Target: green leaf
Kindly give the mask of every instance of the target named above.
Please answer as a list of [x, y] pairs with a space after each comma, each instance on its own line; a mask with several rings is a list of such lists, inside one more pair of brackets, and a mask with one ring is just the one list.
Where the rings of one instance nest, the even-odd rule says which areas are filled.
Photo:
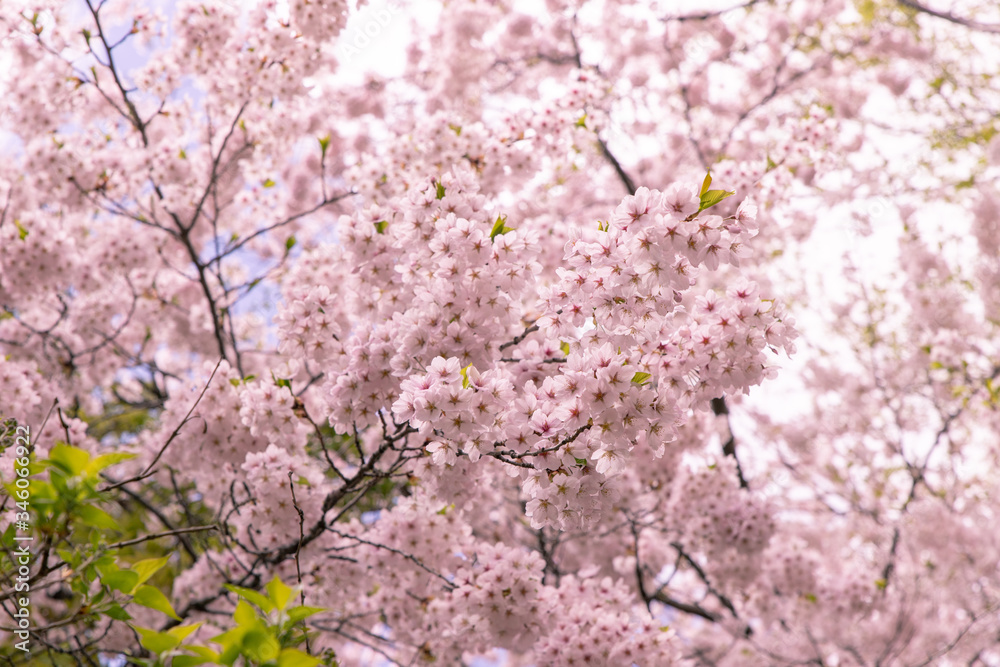
[[180, 641], [182, 641], [198, 629], [203, 624], [200, 622], [181, 626], [176, 626], [168, 630], [167, 633], [175, 637]]
[[448, 126], [454, 133], [455, 131], [456, 136], [460, 136], [462, 131], [462, 127], [451, 123], [450, 122]]
[[887, 581], [884, 579], [879, 578], [875, 582], [876, 587], [880, 590], [885, 590], [885, 589], [887, 585]]
[[473, 364], [470, 364], [465, 367], [461, 369], [460, 374], [462, 378], [463, 382], [463, 388], [467, 388], [471, 385], [468, 379], [468, 372], [469, 368], [471, 368]]
[[259, 662], [266, 662], [277, 658], [281, 648], [279, 643], [273, 635], [261, 629], [256, 629], [247, 633], [243, 638], [243, 651], [245, 655]]
[[286, 254], [296, 245], [297, 241], [296, 237], [293, 235], [286, 238], [285, 246]]
[[169, 559], [169, 555], [164, 557], [153, 559], [144, 559], [133, 564], [130, 569], [138, 576], [137, 586], [143, 584], [156, 572], [166, 565]]
[[586, 127], [587, 114], [585, 113], [579, 118], [578, 118], [575, 124], [576, 127]]
[[271, 188], [275, 186], [277, 184], [271, 178], [267, 178], [261, 185], [265, 188]]
[[[197, 645], [189, 645], [182, 648], [204, 659], [214, 662], [218, 662], [219, 658], [219, 654], [205, 646]], [[192, 664], [201, 664], [199, 663], [189, 663]], [[175, 658], [175, 666], [177, 658]]]
[[60, 442], [53, 447], [50, 453], [49, 460], [50, 462], [67, 473], [71, 476], [77, 476], [86, 469], [91, 459], [90, 454], [84, 450]]
[[712, 179], [710, 171], [706, 175], [704, 180], [699, 194], [703, 197], [707, 191], [708, 192], [712, 182]]
[[172, 667], [193, 667], [198, 665], [202, 665], [206, 663], [214, 663], [218, 661], [208, 657], [184, 656], [174, 656], [171, 663]]
[[277, 667], [314, 667], [322, 662], [319, 659], [309, 655], [297, 649], [291, 648], [286, 648], [279, 654], [277, 662]]
[[767, 158], [766, 169], [768, 172], [772, 170], [778, 166], [768, 154]]
[[74, 513], [82, 520], [85, 525], [97, 528], [101, 528], [120, 531], [120, 526], [118, 522], [106, 512], [93, 505], [83, 505], [74, 509]]
[[321, 154], [324, 158], [330, 145], [331, 139], [330, 135], [326, 135], [325, 137], [318, 138], [321, 150]]
[[113, 619], [121, 621], [126, 621], [131, 620], [132, 617], [117, 603], [113, 603], [109, 609], [104, 612], [107, 616]]
[[222, 654], [217, 660], [222, 664], [231, 665], [239, 655], [242, 640], [248, 629], [241, 627], [237, 627], [211, 638], [210, 641], [217, 644], [223, 648]]
[[139, 584], [139, 577], [137, 573], [129, 570], [118, 570], [102, 574], [101, 579], [102, 583], [113, 589], [129, 595]]
[[283, 583], [278, 577], [275, 577], [267, 584], [266, 589], [271, 600], [277, 609], [283, 611], [286, 607], [293, 594], [292, 588]]
[[504, 215], [499, 215], [491, 231], [490, 236], [491, 241], [494, 240], [497, 235], [501, 235], [514, 230], [513, 228], [506, 227], [505, 223], [508, 218]]
[[276, 386], [281, 387], [286, 387], [291, 389], [291, 384], [290, 379], [282, 378], [276, 378], [275, 381]]
[[230, 378], [229, 382], [232, 386], [237, 387], [240, 385], [240, 380], [236, 378]]
[[159, 632], [155, 630], [132, 625], [132, 627], [140, 634], [140, 642], [143, 647], [156, 654], [164, 653], [173, 649], [179, 645], [181, 640], [176, 637], [164, 632]]
[[708, 190], [701, 195], [701, 202], [699, 212], [711, 207], [717, 204], [726, 198], [735, 194], [735, 191], [713, 190]]
[[651, 378], [651, 374], [646, 372], [636, 372], [631, 380], [632, 383], [640, 385], [644, 384]]
[[505, 218], [499, 215], [491, 231], [490, 237], [492, 241], [497, 235], [501, 234], [504, 227]]
[[568, 357], [570, 353], [571, 349], [569, 343], [565, 342], [561, 342], [560, 349], [563, 352], [564, 356]]
[[18, 219], [15, 219], [14, 222], [15, 226], [17, 227], [20, 240], [24, 241], [29, 234], [28, 230], [24, 227]]
[[308, 617], [326, 610], [325, 608], [306, 606], [297, 606], [299, 607], [294, 607], [288, 611], [288, 618], [291, 623], [296, 623]]
[[124, 452], [115, 452], [101, 455], [93, 459], [86, 467], [86, 473], [93, 476], [105, 469], [120, 462], [137, 457], [135, 454]]
[[378, 234], [384, 234], [388, 224], [386, 220], [382, 220], [374, 223], [374, 226]]
[[224, 587], [231, 592], [235, 593], [242, 598], [258, 606], [264, 613], [269, 613], [274, 609], [274, 605], [272, 601], [257, 591], [228, 584], [225, 584]]
[[445, 189], [443, 185], [439, 182], [435, 182], [436, 188], [436, 199], [441, 200], [445, 195]]
[[180, 621], [181, 619], [176, 613], [171, 604], [164, 594], [156, 588], [148, 585], [142, 585], [134, 592], [133, 601], [138, 604], [161, 612], [176, 620]]
[[239, 626], [253, 626], [257, 624], [258, 616], [251, 606], [244, 600], [240, 600], [237, 604], [233, 617], [236, 622]]

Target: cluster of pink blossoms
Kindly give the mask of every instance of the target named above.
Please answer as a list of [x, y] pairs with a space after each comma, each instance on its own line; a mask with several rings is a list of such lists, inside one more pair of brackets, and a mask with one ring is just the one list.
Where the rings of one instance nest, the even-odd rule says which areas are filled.
[[[368, 550], [368, 565], [378, 570], [384, 583], [364, 596], [371, 609], [386, 609], [386, 618], [396, 637], [403, 641], [423, 639], [424, 657], [433, 656], [439, 661], [457, 660], [464, 652], [483, 653], [497, 646], [520, 652], [532, 646], [529, 654], [541, 664], [562, 666], [593, 665], [612, 667], [623, 664], [668, 665], [676, 659], [678, 647], [674, 635], [651, 617], [646, 609], [634, 606], [631, 592], [625, 581], [596, 576], [594, 571], [566, 576], [554, 584], [546, 581], [545, 564], [539, 553], [516, 546], [489, 542], [475, 537], [460, 513], [447, 506], [435, 512], [428, 496], [420, 493], [385, 513], [362, 540], [345, 534], [338, 548], [342, 550], [354, 540], [360, 550]], [[415, 619], [409, 611], [414, 598], [422, 600], [423, 617]], [[443, 568], [439, 574], [427, 565]]]
[[290, 454], [287, 449], [271, 444], [262, 452], [248, 454], [242, 468], [249, 497], [236, 499], [244, 503], [235, 509], [231, 522], [236, 531], [237, 539], [246, 540], [244, 547], [254, 550], [266, 550], [289, 543], [299, 536], [300, 530], [307, 531], [321, 518], [324, 499], [329, 487], [322, 473], [310, 458], [300, 454]]
[[679, 529], [680, 539], [691, 551], [704, 554], [708, 569], [714, 577], [728, 585], [747, 584], [757, 578], [762, 562], [762, 555], [776, 529], [772, 508], [758, 496], [750, 494], [738, 487], [734, 461], [728, 459], [695, 471], [683, 468], [679, 479], [674, 485], [668, 512], [674, 525]]
[[664, 194], [643, 188], [623, 202], [590, 242], [577, 237], [567, 243], [567, 269], [558, 269], [560, 280], [548, 290], [537, 327], [541, 336], [518, 342], [479, 370], [483, 362], [471, 363], [471, 355], [434, 359], [423, 373], [413, 373], [401, 381], [392, 414], [398, 423], [408, 422], [429, 439], [428, 450], [436, 464], [451, 466], [464, 454], [473, 463], [485, 454], [511, 464], [511, 473], [521, 477], [532, 526], [556, 525], [565, 528], [592, 524], [619, 495], [613, 478], [625, 469], [632, 448], [642, 444], [661, 456], [689, 408], [705, 407], [709, 399], [734, 391], [745, 391], [770, 373], [765, 350], [791, 350], [795, 331], [777, 303], [760, 298], [756, 284], [740, 279], [723, 295], [695, 292], [699, 269], [716, 270], [722, 262], [737, 265], [755, 228], [755, 206], [745, 201], [732, 218], [700, 214], [700, 199], [694, 190], [677, 185]]

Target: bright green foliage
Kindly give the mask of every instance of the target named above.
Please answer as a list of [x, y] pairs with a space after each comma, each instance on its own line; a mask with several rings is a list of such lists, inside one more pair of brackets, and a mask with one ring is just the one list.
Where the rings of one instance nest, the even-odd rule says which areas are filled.
[[233, 613], [233, 628], [207, 640], [215, 647], [197, 643], [181, 644], [184, 640], [198, 628], [200, 624], [176, 626], [162, 632], [147, 628], [133, 626], [140, 635], [142, 646], [154, 654], [156, 658], [140, 662], [149, 667], [212, 665], [255, 667], [313, 667], [322, 664], [332, 667], [337, 665], [332, 655], [322, 660], [296, 648], [307, 641], [306, 630], [302, 621], [323, 609], [303, 605], [289, 606], [298, 592], [275, 577], [262, 592], [226, 584], [226, 589], [238, 596], [239, 600]]

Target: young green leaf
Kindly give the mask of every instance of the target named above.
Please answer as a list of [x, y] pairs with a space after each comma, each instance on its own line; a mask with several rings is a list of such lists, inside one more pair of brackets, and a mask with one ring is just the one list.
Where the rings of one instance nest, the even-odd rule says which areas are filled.
[[325, 608], [306, 606], [298, 606], [290, 609], [287, 614], [290, 622], [293, 624], [315, 614], [325, 611]]
[[506, 227], [505, 223], [508, 218], [504, 215], [499, 215], [491, 231], [490, 236], [491, 241], [495, 239], [496, 236], [501, 235], [514, 230], [513, 228]]
[[156, 572], [166, 565], [169, 559], [169, 555], [164, 557], [153, 559], [147, 559], [139, 561], [131, 565], [131, 571], [135, 573], [138, 577], [137, 585], [143, 584]]
[[235, 593], [242, 598], [254, 604], [264, 612], [269, 613], [275, 608], [273, 602], [267, 597], [256, 591], [249, 589], [228, 584], [225, 584], [224, 587], [231, 592]]
[[236, 622], [239, 626], [253, 626], [257, 624], [258, 616], [251, 606], [244, 600], [240, 600], [237, 604], [233, 617]]
[[181, 620], [164, 594], [158, 589], [148, 585], [142, 585], [133, 593], [133, 601], [138, 604], [159, 611], [176, 620]]
[[188, 625], [176, 626], [168, 630], [167, 633], [175, 637], [180, 641], [182, 641], [199, 628], [203, 624], [200, 622], [190, 624]]
[[95, 475], [105, 469], [120, 462], [131, 459], [136, 457], [136, 454], [125, 452], [112, 452], [114, 453], [103, 454], [90, 461], [85, 470], [88, 475]]
[[129, 595], [139, 584], [139, 576], [134, 572], [130, 570], [116, 570], [101, 575], [101, 582], [110, 588]]
[[212, 658], [195, 656], [173, 656], [171, 664], [172, 667], [194, 667], [208, 663], [218, 663], [217, 657], [213, 660]]
[[709, 208], [717, 204], [726, 198], [735, 194], [735, 191], [713, 190], [708, 190], [701, 195], [699, 212]]
[[708, 192], [712, 182], [711, 172], [709, 171], [703, 181], [703, 182], [699, 195], [704, 196], [706, 192]]
[[104, 613], [110, 618], [121, 621], [127, 621], [133, 618], [117, 603], [113, 603]]
[[632, 383], [640, 385], [644, 384], [651, 378], [651, 374], [646, 372], [636, 372], [631, 380]]
[[93, 505], [83, 505], [75, 508], [74, 513], [82, 520], [85, 525], [96, 528], [100, 528], [119, 531], [121, 530], [119, 523], [105, 511]]
[[62, 470], [70, 476], [77, 476], [86, 469], [91, 459], [90, 454], [82, 449], [60, 442], [53, 447], [50, 453], [49, 459], [49, 463]]
[[297, 649], [291, 648], [287, 648], [282, 650], [277, 659], [277, 667], [314, 667], [322, 662], [319, 659], [309, 655]]
[[278, 577], [275, 577], [267, 584], [266, 589], [270, 599], [278, 610], [283, 611], [286, 607], [293, 594], [293, 590], [281, 581]]
[[172, 650], [180, 644], [181, 640], [175, 636], [167, 633], [133, 625], [132, 627], [139, 633], [141, 645], [148, 650], [156, 654], [160, 654]]
[[261, 663], [267, 662], [273, 660], [278, 657], [281, 648], [277, 639], [270, 633], [262, 629], [255, 629], [247, 632], [243, 639], [243, 651], [246, 656]]
[[474, 365], [470, 363], [465, 367], [461, 369], [460, 374], [462, 378], [463, 382], [463, 388], [469, 388], [470, 384], [468, 377], [468, 370]]

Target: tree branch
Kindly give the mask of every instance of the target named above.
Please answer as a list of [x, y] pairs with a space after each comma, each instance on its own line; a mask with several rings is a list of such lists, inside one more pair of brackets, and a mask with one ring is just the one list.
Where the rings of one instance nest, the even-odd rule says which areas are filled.
[[935, 10], [913, 0], [898, 0], [900, 5], [931, 16], [943, 19], [949, 22], [966, 27], [970, 29], [985, 32], [996, 34], [1000, 34], [1000, 24], [990, 24], [982, 23], [969, 19], [959, 17], [949, 12]]

